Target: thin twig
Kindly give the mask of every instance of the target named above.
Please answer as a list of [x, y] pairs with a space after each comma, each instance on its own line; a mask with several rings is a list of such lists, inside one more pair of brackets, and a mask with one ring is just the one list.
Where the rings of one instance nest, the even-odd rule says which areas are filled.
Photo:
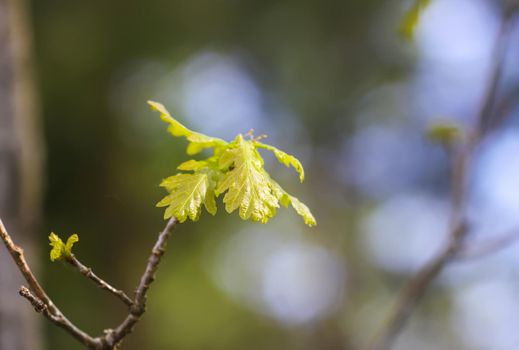
[[11, 237], [5, 227], [1, 219], [0, 220], [0, 236], [6, 247], [12, 257], [18, 268], [29, 285], [30, 289], [35, 293], [37, 297], [41, 300], [53, 311], [54, 307], [52, 302], [43, 289], [32, 272], [25, 258], [23, 249], [18, 246], [13, 242]]
[[115, 347], [128, 335], [132, 332], [135, 326], [139, 321], [146, 310], [147, 293], [151, 285], [155, 279], [155, 275], [158, 269], [161, 259], [165, 252], [167, 246], [167, 242], [170, 236], [172, 231], [177, 223], [176, 219], [172, 217], [167, 224], [163, 231], [159, 235], [148, 260], [147, 266], [138, 286], [135, 294], [134, 303], [129, 314], [123, 322], [115, 329], [107, 332], [102, 341], [107, 345], [107, 349], [111, 349]]
[[379, 350], [390, 349], [393, 342], [412, 314], [415, 307], [424, 295], [432, 282], [454, 256], [467, 229], [462, 224], [452, 236], [459, 237], [455, 239], [451, 239], [450, 243], [435, 258], [419, 271], [400, 293], [397, 301], [388, 318], [384, 323], [382, 328], [376, 336], [368, 348], [372, 350]]
[[[36, 312], [42, 314], [53, 323], [59, 327], [67, 329], [69, 326], [64, 320], [62, 316], [53, 314], [45, 303], [36, 296], [32, 294], [30, 290], [24, 286], [22, 286], [19, 291], [20, 296], [24, 298], [29, 301], [34, 308]], [[83, 343], [87, 347], [92, 349], [96, 349], [98, 345], [97, 346], [95, 342], [91, 343], [84, 341], [90, 336], [83, 334], [78, 340]], [[76, 330], [77, 334], [82, 334], [83, 332], [79, 330]]]
[[114, 330], [107, 330], [104, 335], [94, 338], [77, 327], [67, 319], [59, 309], [55, 306], [37, 280], [26, 261], [22, 249], [15, 245], [0, 218], [0, 237], [13, 258], [16, 264], [31, 288], [21, 287], [19, 292], [21, 296], [28, 300], [38, 313], [41, 313], [53, 323], [67, 332], [87, 348], [93, 350], [112, 350], [118, 347], [124, 338], [132, 332], [146, 310], [146, 300], [149, 289], [155, 278], [161, 259], [165, 252], [167, 241], [177, 222], [176, 218], [171, 218], [164, 229], [159, 235], [148, 260], [147, 266], [138, 285], [133, 302], [125, 293], [114, 288], [94, 274], [91, 270], [73, 257], [69, 262], [79, 269], [81, 273], [101, 287], [118, 296], [123, 302], [129, 306], [130, 312], [124, 321]]
[[501, 234], [493, 238], [490, 238], [486, 240], [482, 240], [479, 242], [471, 242], [469, 245], [468, 243], [461, 247], [459, 251], [456, 256], [456, 260], [470, 260], [483, 257], [498, 252], [503, 249], [508, 247], [512, 244], [519, 240], [519, 227], [506, 233]]
[[48, 319], [57, 326], [63, 329], [69, 333], [86, 347], [90, 349], [97, 350], [101, 346], [101, 342], [93, 338], [75, 326], [66, 319], [64, 315], [60, 312], [56, 314], [52, 313], [46, 304], [36, 296], [32, 294], [28, 288], [22, 286], [19, 291], [20, 295], [29, 301], [34, 308], [36, 312], [41, 313]]
[[[51, 312], [46, 304], [36, 296], [27, 288], [23, 286], [19, 289], [19, 294], [31, 303], [37, 313], [41, 313], [53, 323], [62, 328], [69, 328], [70, 326], [65, 320], [62, 315], [56, 315]], [[78, 329], [76, 329], [77, 334], [82, 334], [79, 340], [87, 346], [95, 349], [98, 346], [96, 342], [89, 342], [85, 343], [85, 339], [90, 337]]]
[[53, 303], [35, 277], [30, 268], [25, 258], [23, 250], [13, 242], [1, 219], [0, 220], [0, 237], [29, 286], [30, 290], [35, 294], [30, 293], [34, 298], [34, 300], [38, 300], [45, 305], [45, 309], [49, 316], [47, 317], [50, 319], [57, 325], [65, 330], [89, 349], [98, 349], [100, 342], [82, 331], [66, 318], [63, 314]]
[[494, 49], [493, 54], [492, 65], [490, 73], [490, 77], [487, 83], [483, 101], [479, 111], [477, 133], [475, 136], [476, 141], [481, 140], [486, 132], [493, 126], [494, 118], [494, 110], [497, 100], [497, 96], [499, 92], [499, 84], [503, 75], [504, 63], [508, 49], [514, 24], [514, 18], [517, 13], [509, 11], [505, 13], [503, 18]]
[[118, 298], [129, 307], [131, 308], [134, 304], [131, 298], [130, 298], [121, 290], [117, 289], [99, 277], [88, 267], [83, 264], [73, 255], [66, 261], [79, 270], [81, 274], [92, 281], [100, 288], [107, 291], [112, 294]]
[[386, 321], [371, 343], [368, 348], [372, 350], [381, 350], [390, 349], [396, 337], [407, 323], [415, 308], [434, 280], [449, 262], [454, 259], [463, 247], [464, 240], [468, 232], [465, 221], [466, 187], [470, 165], [473, 154], [492, 124], [493, 111], [502, 74], [504, 59], [509, 43], [513, 15], [509, 13], [504, 17], [493, 55], [494, 63], [489, 75], [488, 84], [481, 105], [476, 127], [468, 144], [458, 150], [453, 158], [451, 182], [452, 199], [451, 226], [448, 243], [440, 253], [421, 269], [417, 273], [402, 290], [395, 305]]
[[[34, 308], [37, 313], [42, 313], [46, 311], [48, 312], [48, 308], [46, 304], [38, 298], [32, 294], [28, 288], [24, 286], [21, 286], [19, 292], [20, 296], [24, 297], [26, 299], [32, 304]], [[52, 316], [49, 312], [48, 316]]]

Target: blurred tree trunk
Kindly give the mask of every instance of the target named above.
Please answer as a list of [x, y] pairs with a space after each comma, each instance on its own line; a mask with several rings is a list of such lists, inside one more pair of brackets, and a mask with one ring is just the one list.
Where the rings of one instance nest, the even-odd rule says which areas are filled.
[[[36, 115], [36, 108], [30, 55], [31, 49], [31, 37], [29, 29], [29, 18], [25, 0], [0, 0], [0, 215], [15, 240], [26, 250], [29, 261], [33, 268], [37, 262], [34, 253], [32, 241], [40, 218], [40, 210], [42, 150], [39, 130]], [[4, 247], [0, 246], [0, 350], [37, 350], [42, 348], [39, 326], [39, 317], [25, 300], [18, 296], [19, 287], [23, 284], [21, 276]]]

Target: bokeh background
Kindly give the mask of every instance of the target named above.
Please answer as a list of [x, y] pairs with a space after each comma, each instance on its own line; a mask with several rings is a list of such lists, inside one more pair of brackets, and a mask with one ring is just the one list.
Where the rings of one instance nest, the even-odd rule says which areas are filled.
[[[44, 227], [36, 239], [41, 248], [44, 283], [56, 302], [70, 318], [93, 334], [120, 322], [126, 313], [123, 307], [69, 268], [46, 260], [48, 232], [80, 234], [77, 256], [108, 280], [130, 292], [135, 288], [156, 235], [163, 226], [162, 211], [154, 206], [165, 194], [157, 185], [187, 158], [184, 140], [171, 138], [160, 118], [145, 105], [148, 98], [163, 102], [177, 119], [197, 131], [227, 139], [254, 128], [257, 134], [267, 133], [269, 142], [299, 157], [307, 170], [307, 181], [300, 185], [295, 174], [267, 155], [268, 168], [285, 188], [308, 204], [319, 222], [312, 230], [291, 210], [283, 210], [267, 225], [245, 222], [223, 210], [215, 218], [204, 212], [199, 222], [183, 224], [175, 231], [157, 280], [150, 293], [148, 312], [134, 334], [126, 340], [125, 349], [188, 350], [217, 349], [355, 349], [366, 343], [380, 325], [403, 283], [442, 246], [449, 212], [448, 159], [444, 150], [424, 137], [424, 131], [433, 120], [454, 120], [470, 126], [480, 105], [499, 24], [502, 1], [493, 0], [434, 0], [423, 16], [412, 43], [398, 35], [398, 25], [411, 2], [374, 0], [280, 1], [195, 0], [191, 1], [40, 0], [30, 3], [36, 70], [46, 148]], [[512, 350], [519, 349], [519, 244], [486, 258], [452, 264], [441, 276], [394, 347], [399, 350], [467, 349]], [[475, 238], [493, 235], [519, 224], [519, 106], [516, 99], [505, 127], [490, 137], [480, 150], [471, 181], [470, 208]], [[507, 60], [501, 92], [508, 93], [519, 89], [519, 32], [516, 28]], [[46, 349], [76, 349], [76, 342], [45, 322]]]

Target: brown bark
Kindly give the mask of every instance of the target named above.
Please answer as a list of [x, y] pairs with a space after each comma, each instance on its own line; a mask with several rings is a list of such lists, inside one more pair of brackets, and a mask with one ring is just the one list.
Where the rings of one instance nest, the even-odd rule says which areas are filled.
[[[42, 150], [38, 125], [30, 59], [30, 40], [27, 11], [25, 0], [0, 0], [0, 214], [17, 235], [16, 239], [22, 243], [31, 257], [32, 265], [35, 261], [31, 243], [40, 217], [40, 210]], [[18, 290], [24, 281], [3, 245], [0, 252], [0, 349], [25, 350], [36, 350], [41, 348], [37, 317], [18, 294]]]

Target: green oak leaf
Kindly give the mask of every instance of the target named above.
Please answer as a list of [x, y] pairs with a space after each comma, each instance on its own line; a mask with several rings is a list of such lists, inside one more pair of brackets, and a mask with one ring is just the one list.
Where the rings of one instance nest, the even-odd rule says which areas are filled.
[[236, 141], [236, 146], [228, 149], [224, 152], [220, 158], [220, 167], [226, 169], [232, 166], [232, 169], [228, 170], [219, 184], [216, 190], [217, 196], [227, 191], [223, 200], [226, 206], [226, 210], [230, 213], [239, 208], [239, 214], [242, 219], [246, 220], [250, 218], [255, 221], [265, 223], [276, 214], [276, 210], [279, 206], [277, 198], [273, 195], [269, 177], [265, 176], [263, 169], [263, 160], [255, 148], [252, 142], [246, 141], [239, 135]]
[[272, 151], [279, 162], [283, 164], [288, 167], [291, 166], [299, 173], [300, 177], [300, 181], [303, 182], [305, 175], [303, 167], [299, 160], [293, 156], [286, 153], [280, 150], [273, 146], [269, 145], [256, 141], [253, 143], [257, 147], [266, 149]]
[[190, 155], [196, 154], [207, 148], [219, 148], [224, 147], [228, 144], [224, 140], [212, 137], [196, 132], [192, 131], [173, 118], [162, 104], [148, 100], [148, 104], [153, 108], [151, 109], [158, 111], [162, 120], [170, 124], [168, 131], [174, 136], [183, 136], [190, 142], [187, 149], [187, 153]]
[[157, 205], [159, 207], [167, 207], [163, 218], [167, 219], [173, 216], [177, 218], [179, 222], [183, 222], [189, 217], [192, 221], [197, 221], [200, 215], [202, 202], [204, 204], [207, 211], [215, 216], [217, 210], [214, 191], [215, 183], [211, 179], [211, 172], [198, 172], [193, 174], [178, 174], [165, 179], [161, 184], [170, 194], [161, 200]]
[[188, 160], [177, 167], [178, 170], [189, 171], [194, 171], [203, 169], [209, 167], [209, 163], [210, 162], [206, 161]]
[[290, 201], [290, 203], [299, 215], [303, 217], [305, 224], [306, 224], [311, 227], [317, 225], [316, 220], [314, 216], [312, 214], [309, 208], [297, 198], [289, 195]]
[[317, 225], [316, 220], [308, 207], [297, 198], [288, 194], [278, 183], [271, 179], [271, 184], [273, 193], [280, 202], [280, 203], [286, 207], [290, 205], [294, 208], [299, 215], [303, 217], [305, 224], [311, 227]]

